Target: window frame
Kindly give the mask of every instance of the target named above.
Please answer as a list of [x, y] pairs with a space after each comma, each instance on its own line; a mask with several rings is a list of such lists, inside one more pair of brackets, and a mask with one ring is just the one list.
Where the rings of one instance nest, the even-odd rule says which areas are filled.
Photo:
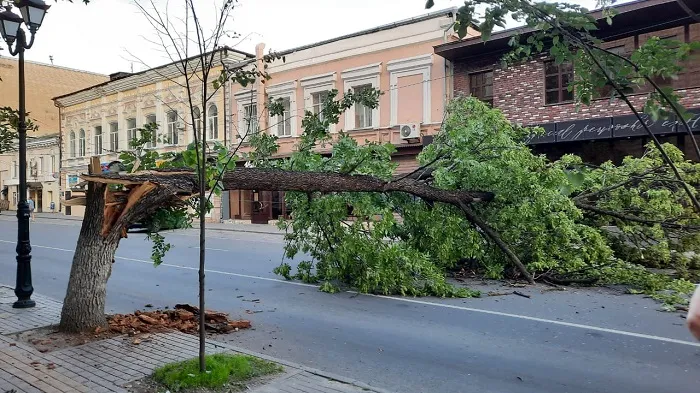
[[[493, 79], [494, 69], [490, 69], [486, 70], [475, 72], [469, 74], [469, 87], [470, 95], [478, 99], [483, 102], [490, 104], [493, 108], [493, 101], [494, 97], [493, 90]], [[487, 75], [491, 74], [490, 75], [491, 96], [485, 95], [486, 87], [489, 86]], [[475, 94], [476, 91], [479, 91], [483, 94]], [[482, 81], [475, 80], [480, 78]], [[478, 84], [475, 82], [481, 82]]]
[[198, 106], [194, 106], [192, 109], [192, 113], [194, 117], [194, 122], [192, 125], [192, 137], [191, 142], [194, 143], [197, 139], [197, 132], [201, 131], [202, 127], [202, 114], [201, 110]]
[[[280, 97], [276, 97], [272, 100], [277, 101], [282, 100], [284, 106], [287, 101], [289, 106], [282, 112], [284, 113], [278, 115], [272, 116], [274, 122], [271, 126], [275, 127], [276, 137], [283, 138], [290, 137], [294, 136], [292, 130], [291, 105], [291, 96], [284, 96]], [[282, 130], [283, 134], [280, 134], [280, 126], [282, 126]]]
[[71, 130], [69, 134], [69, 154], [70, 158], [76, 158], [77, 154], [76, 143], [76, 135], [75, 131]]
[[[103, 132], [101, 124], [93, 127], [93, 146], [94, 154], [96, 155], [100, 155], [104, 154], [103, 141]], [[99, 134], [98, 132], [99, 129]]]
[[175, 146], [179, 144], [178, 125], [178, 114], [176, 110], [171, 110], [166, 113], [166, 132], [167, 140], [164, 144], [166, 145]]
[[81, 128], [79, 131], [78, 140], [78, 156], [81, 157], [85, 157], [86, 155], [86, 135], [85, 130]]
[[[218, 123], [218, 108], [215, 103], [211, 103], [207, 109], [207, 140], [219, 140]], [[213, 109], [214, 113], [212, 116], [212, 110]]]
[[259, 120], [257, 110], [257, 103], [249, 103], [247, 104], [242, 105], [243, 118], [242, 116], [243, 125], [242, 130], [244, 131], [243, 136], [247, 135], [250, 131], [251, 135], [256, 133], [259, 128]]
[[[569, 63], [556, 64], [554, 60], [548, 60], [543, 62], [544, 80], [544, 105], [554, 105], [572, 103], [574, 100], [574, 91], [569, 92], [568, 89], [569, 84], [573, 81], [574, 74], [573, 65]], [[552, 76], [556, 76], [558, 85], [556, 88], [547, 88], [547, 79]], [[552, 92], [557, 90], [557, 101], [553, 102], [548, 102], [547, 99], [548, 93]], [[570, 82], [563, 86], [562, 80], [563, 75], [566, 75], [570, 73]], [[557, 73], [548, 73], [548, 64], [551, 64], [557, 67]], [[571, 68], [570, 72], [563, 72], [561, 68], [567, 64]], [[571, 99], [564, 99], [566, 94], [571, 94]]]
[[119, 125], [117, 121], [113, 121], [109, 123], [110, 147], [110, 151], [113, 153], [117, 153], [119, 150]]
[[[337, 75], [334, 71], [326, 74], [316, 75], [300, 79], [301, 85], [303, 89], [305, 106], [305, 110], [316, 113], [316, 105], [314, 105], [314, 95], [323, 94], [329, 95], [332, 90], [336, 89], [336, 83]], [[331, 132], [335, 132], [335, 124], [330, 124], [328, 131]], [[323, 108], [319, 104], [319, 113]]]
[[[127, 118], [126, 120], [127, 136], [127, 144], [128, 144], [127, 148], [130, 149], [132, 148], [131, 143], [136, 140], [138, 139], [138, 128], [136, 118]], [[133, 121], [133, 127], [130, 127], [130, 121]]]
[[[245, 130], [247, 129], [245, 114], [245, 107], [250, 106], [255, 106], [257, 111], [257, 101], [256, 97], [257, 93], [256, 90], [243, 90], [234, 94], [237, 105], [237, 133], [239, 139], [247, 139]], [[259, 127], [260, 114], [256, 114], [256, 123]]]
[[[153, 136], [151, 141], [146, 143], [144, 147], [147, 148], [151, 149], [156, 148], [158, 144], [157, 141], [157, 132], [155, 132]], [[144, 126], [148, 124], [153, 123], [158, 124], [157, 115], [155, 114], [149, 114], [145, 116], [146, 122], [145, 120]], [[152, 117], [153, 121], [149, 121]]]
[[[297, 107], [296, 103], [297, 85], [297, 81], [290, 81], [267, 87], [268, 95], [270, 101], [276, 101], [280, 99], [289, 100], [288, 117], [285, 117], [284, 114], [276, 116], [269, 116], [269, 126], [271, 130], [274, 129], [275, 134], [280, 138], [289, 138], [297, 136], [297, 125], [296, 116]], [[287, 122], [289, 125], [289, 135], [279, 135], [279, 124], [284, 124], [286, 129]], [[282, 115], [282, 120], [277, 119]]]
[[[355, 129], [370, 129], [373, 127], [374, 123], [373, 109], [357, 101], [353, 106], [354, 113], [353, 124]], [[358, 125], [358, 110], [362, 110], [365, 120], [368, 116], [370, 121], [366, 124]], [[372, 89], [373, 87], [371, 83], [367, 83], [365, 84], [357, 85], [352, 88], [353, 93], [357, 93], [358, 88], [367, 89]]]
[[[382, 71], [382, 67], [381, 62], [369, 65], [342, 71], [341, 76], [343, 80], [343, 87], [345, 92], [352, 90], [359, 86], [366, 85], [370, 85], [376, 89], [380, 89], [380, 75]], [[354, 105], [346, 111], [345, 118], [345, 127], [348, 131], [376, 129], [380, 126], [380, 104], [376, 108], [372, 109], [372, 115], [371, 124], [367, 127], [360, 128], [356, 126], [355, 119], [356, 105]]]

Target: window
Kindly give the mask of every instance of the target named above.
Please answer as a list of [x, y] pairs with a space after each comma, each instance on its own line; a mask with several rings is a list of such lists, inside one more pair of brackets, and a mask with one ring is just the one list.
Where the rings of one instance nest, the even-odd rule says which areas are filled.
[[208, 110], [208, 123], [207, 121], [208, 132], [207, 139], [211, 140], [215, 140], [219, 138], [218, 127], [218, 110], [216, 105], [211, 105]]
[[110, 124], [110, 148], [111, 152], [118, 152], [119, 148], [119, 137], [118, 124], [117, 122], [113, 122], [111, 123]]
[[248, 104], [243, 106], [244, 116], [244, 126], [243, 135], [251, 135], [257, 132], [259, 127], [258, 121], [257, 108], [257, 104], [253, 103], [254, 104]]
[[167, 144], [178, 145], [178, 129], [177, 124], [178, 120], [178, 116], [176, 111], [172, 111], [167, 114]]
[[[155, 148], [157, 143], [157, 128], [153, 130], [152, 138], [151, 142], [147, 143], [146, 144], [146, 148]], [[146, 124], [153, 124], [157, 127], [157, 119], [155, 114], [150, 115], [146, 116]]]
[[487, 71], [471, 74], [469, 82], [470, 84], [470, 91], [471, 95], [477, 98], [482, 101], [493, 105], [493, 71]]
[[132, 147], [131, 144], [138, 139], [136, 121], [137, 120], [132, 118], [126, 120], [127, 133], [127, 137], [129, 146], [127, 147]]
[[199, 134], [196, 134], [201, 131], [202, 127], [201, 112], [199, 108], [198, 107], [194, 107], [193, 109], [194, 119], [193, 133], [192, 142], [193, 142], [199, 138]]
[[291, 127], [291, 101], [289, 97], [288, 97], [278, 99], [281, 103], [283, 107], [283, 112], [281, 115], [277, 115], [275, 121], [276, 121], [277, 135], [280, 136], [292, 136]]
[[573, 101], [573, 92], [568, 90], [569, 83], [573, 81], [573, 66], [569, 63], [565, 63], [558, 65], [553, 61], [545, 62], [545, 104], [553, 104]]
[[94, 129], [94, 154], [98, 155], [103, 153], [103, 149], [102, 140], [102, 127], [97, 125]]
[[45, 162], [44, 157], [39, 157], [38, 160], [37, 167], [37, 171], [38, 175], [40, 175], [44, 173], [45, 169], [44, 164], [45, 166]]
[[69, 141], [69, 145], [70, 157], [72, 158], [76, 157], [76, 136], [74, 131], [70, 131]]
[[18, 171], [19, 173], [18, 167], [18, 163], [17, 161], [13, 161], [13, 167], [12, 178], [17, 178], [18, 176]]
[[329, 92], [327, 91], [318, 91], [320, 92], [315, 92], [311, 94], [312, 106], [312, 112], [317, 115], [319, 115], [319, 120], [322, 121], [324, 120], [322, 111], [325, 107], [325, 103], [328, 98]]
[[56, 158], [53, 154], [51, 157], [49, 172], [52, 174], [54, 174], [56, 171], [55, 160]]
[[82, 128], [79, 132], [78, 149], [78, 155], [83, 158], [86, 154], [86, 149], [85, 132]]
[[[373, 123], [372, 118], [373, 109], [359, 102], [355, 104], [355, 126], [354, 128], [358, 129], [372, 127]], [[363, 85], [355, 86], [353, 89], [356, 94], [358, 94], [368, 89], [372, 89], [373, 86], [370, 84], [365, 84]]]

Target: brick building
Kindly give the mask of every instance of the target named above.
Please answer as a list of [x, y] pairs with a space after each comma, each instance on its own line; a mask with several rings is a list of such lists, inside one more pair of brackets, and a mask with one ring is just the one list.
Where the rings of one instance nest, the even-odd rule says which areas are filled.
[[[628, 155], [640, 155], [644, 150], [644, 146], [650, 139], [624, 102], [603, 97], [593, 101], [590, 106], [577, 107], [573, 102], [573, 93], [566, 90], [568, 82], [572, 80], [575, 70], [565, 64], [558, 66], [544, 55], [503, 69], [499, 60], [509, 49], [508, 41], [516, 34], [526, 37], [533, 30], [526, 28], [516, 28], [495, 33], [486, 43], [478, 37], [436, 46], [435, 53], [452, 62], [453, 74], [453, 90], [455, 95], [474, 95], [500, 109], [510, 121], [521, 124], [543, 126], [548, 134], [529, 140], [535, 149], [555, 158], [567, 153], [580, 154], [586, 161], [597, 163], [609, 160], [618, 162]], [[590, 13], [599, 20], [596, 35], [603, 40], [605, 48], [620, 54], [628, 54], [654, 35], [664, 39], [675, 39], [687, 42], [700, 40], [700, 25], [697, 21], [697, 15], [700, 11], [700, 2], [694, 2], [688, 9], [674, 0], [641, 0], [616, 6], [618, 12], [611, 26], [607, 24], [598, 10]], [[689, 123], [694, 130], [700, 131], [700, 56], [686, 63], [684, 73], [676, 80], [658, 82], [675, 87], [682, 97], [681, 104], [699, 114]], [[662, 142], [671, 142], [682, 148], [690, 158], [696, 159], [689, 138], [673, 119], [655, 122], [647, 118], [647, 124]], [[639, 88], [629, 99], [640, 111], [649, 88]]]

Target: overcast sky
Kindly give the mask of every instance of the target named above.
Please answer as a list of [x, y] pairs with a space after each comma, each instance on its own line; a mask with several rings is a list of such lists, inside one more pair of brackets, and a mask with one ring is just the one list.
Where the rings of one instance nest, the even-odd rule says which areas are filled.
[[[25, 53], [27, 59], [50, 64], [50, 55], [57, 65], [107, 74], [119, 71], [130, 71], [133, 62], [134, 72], [145, 68], [129, 52], [151, 67], [169, 62], [168, 58], [144, 38], [154, 38], [153, 29], [131, 0], [93, 0], [86, 6], [79, 0], [73, 2], [45, 0], [53, 5], [36, 37], [35, 46]], [[240, 34], [243, 39], [228, 39], [225, 43], [247, 52], [254, 52], [255, 44], [265, 42], [268, 49], [282, 50], [310, 43], [424, 14], [425, 0], [239, 0], [228, 25], [229, 29]], [[212, 6], [222, 0], [195, 0], [197, 10], [213, 19]], [[456, 6], [463, 4], [463, 0], [436, 0], [433, 11]], [[591, 7], [595, 4], [594, 0], [573, 1]], [[182, 0], [170, 0], [171, 7], [181, 4]], [[7, 50], [2, 49], [0, 56], [8, 56]], [[165, 0], [153, 0], [160, 4], [165, 4]]]

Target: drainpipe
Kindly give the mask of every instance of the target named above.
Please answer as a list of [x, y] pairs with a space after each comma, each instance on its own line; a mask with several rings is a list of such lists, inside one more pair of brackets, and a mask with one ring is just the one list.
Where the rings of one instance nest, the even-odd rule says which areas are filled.
[[[444, 65], [445, 78], [443, 78], [443, 113], [445, 113], [451, 93], [449, 90], [451, 84], [447, 81], [451, 81], [453, 77], [452, 70], [452, 65], [450, 61], [443, 57]], [[452, 13], [450, 18], [450, 22], [447, 26], [443, 31], [443, 43], [447, 43], [449, 42], [448, 38], [453, 27], [455, 20], [454, 13]]]
[[57, 170], [58, 176], [59, 193], [58, 198], [58, 212], [60, 213], [62, 210], [62, 206], [60, 194], [62, 189], [62, 177], [61, 173], [62, 165], [62, 153], [63, 141], [62, 137], [63, 133], [62, 124], [62, 107], [54, 100], [54, 105], [58, 108], [59, 112], [59, 128], [58, 145], [59, 149], [58, 172]]
[[[262, 83], [261, 78], [257, 78], [256, 82], [257, 108], [257, 113], [259, 120], [259, 130], [267, 130], [268, 126], [268, 120], [269, 116], [265, 113], [265, 106], [266, 102], [265, 97], [265, 83]], [[263, 58], [264, 55], [265, 43], [260, 43], [256, 45], [256, 64], [258, 72], [265, 72], [265, 66]]]
[[[227, 79], [222, 86], [223, 90], [223, 103], [224, 109], [223, 107], [224, 125], [224, 131], [223, 129], [224, 137], [224, 146], [228, 148], [227, 140], [227, 136], [229, 119], [229, 114], [228, 116], [229, 109], [227, 103], [227, 86], [229, 82]], [[227, 52], [224, 48], [224, 55], [227, 59]], [[220, 63], [225, 66], [223, 59]], [[221, 57], [221, 52], [220, 55]]]

